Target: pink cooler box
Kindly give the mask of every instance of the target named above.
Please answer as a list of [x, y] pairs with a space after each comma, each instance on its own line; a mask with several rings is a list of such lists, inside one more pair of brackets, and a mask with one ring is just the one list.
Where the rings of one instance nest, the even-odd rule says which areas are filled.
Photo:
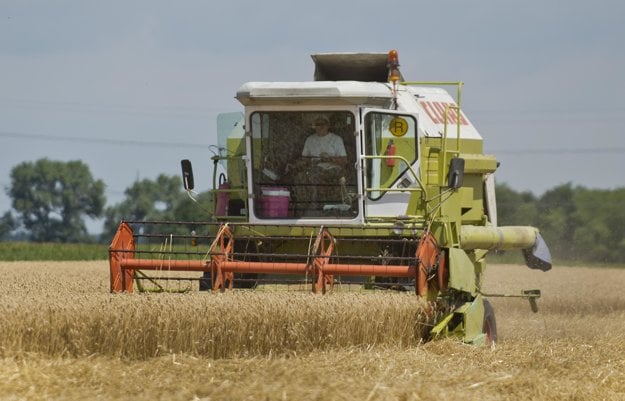
[[262, 213], [262, 217], [288, 217], [288, 209], [290, 193], [287, 187], [261, 187], [261, 200], [260, 198]]

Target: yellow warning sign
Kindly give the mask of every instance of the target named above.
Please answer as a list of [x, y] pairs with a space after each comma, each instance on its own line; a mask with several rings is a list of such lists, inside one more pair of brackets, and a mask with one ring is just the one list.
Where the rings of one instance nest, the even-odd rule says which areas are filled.
[[408, 129], [408, 122], [404, 119], [400, 117], [396, 117], [391, 120], [389, 124], [389, 130], [394, 136], [399, 137], [403, 136], [407, 133]]

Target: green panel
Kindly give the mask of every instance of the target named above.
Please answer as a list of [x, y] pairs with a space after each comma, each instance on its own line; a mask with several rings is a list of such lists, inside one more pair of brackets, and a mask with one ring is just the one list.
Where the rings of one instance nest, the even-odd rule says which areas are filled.
[[430, 333], [430, 340], [445, 337], [454, 337], [461, 338], [463, 342], [478, 345], [483, 345], [487, 342], [483, 331], [484, 309], [482, 296], [477, 296], [473, 301], [462, 304], [450, 313], [443, 317], [432, 329]]
[[[232, 157], [228, 159], [228, 170], [227, 168], [228, 179], [233, 188], [239, 188], [247, 186], [246, 177], [246, 167], [242, 156], [238, 157]], [[245, 143], [244, 139], [227, 139], [228, 153], [230, 155], [245, 155]]]
[[[466, 153], [481, 154], [483, 153], [483, 139], [462, 139], [461, 137], [460, 144], [462, 153]], [[456, 138], [448, 139], [448, 146], [455, 146]]]
[[473, 208], [474, 194], [473, 188], [469, 187], [462, 187], [458, 189], [461, 199], [461, 207], [464, 208]]
[[465, 163], [464, 172], [471, 174], [481, 174], [494, 172], [497, 168], [497, 161], [495, 157], [490, 155], [462, 153], [458, 156], [464, 159]]
[[[463, 191], [455, 191], [451, 192], [448, 192], [444, 201], [440, 208], [440, 215], [446, 217], [450, 221], [456, 222], [460, 222], [461, 213], [462, 195]], [[434, 209], [440, 202], [440, 198], [434, 198], [430, 205], [430, 209]]]
[[484, 305], [482, 297], [478, 296], [473, 302], [465, 315], [465, 336], [464, 340], [466, 343], [470, 343], [478, 345], [484, 345], [486, 339], [483, 333], [484, 315]]
[[460, 191], [464, 190], [461, 207], [462, 207], [462, 220], [464, 224], [471, 223], [479, 223], [483, 221], [484, 212], [483, 199], [483, 179], [482, 175], [470, 174], [465, 174], [463, 186]]
[[406, 214], [410, 216], [424, 216], [426, 213], [425, 207], [425, 203], [421, 192], [412, 192], [408, 204]]
[[483, 300], [481, 296], [477, 296], [471, 303], [466, 303], [456, 310], [455, 313], [459, 313], [463, 315], [464, 329], [464, 342], [479, 345], [483, 345], [485, 342], [485, 337], [483, 333], [484, 309]]
[[430, 341], [444, 336], [449, 336], [449, 325], [454, 317], [454, 313], [450, 313], [445, 316], [434, 326], [430, 332]]
[[449, 248], [449, 287], [458, 290], [468, 292], [474, 295], [476, 294], [476, 289], [475, 266], [464, 250], [456, 248]]

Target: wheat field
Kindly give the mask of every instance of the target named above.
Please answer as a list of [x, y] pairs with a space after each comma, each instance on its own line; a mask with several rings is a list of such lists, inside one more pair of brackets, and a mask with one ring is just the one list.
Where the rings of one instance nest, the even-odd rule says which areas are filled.
[[99, 262], [0, 262], [0, 400], [153, 399], [162, 400], [418, 400], [625, 400], [625, 269], [569, 267], [556, 267], [548, 274], [513, 265], [490, 265], [485, 275], [483, 292], [517, 294], [523, 289], [541, 288], [538, 314], [531, 313], [527, 301], [507, 298], [490, 298], [496, 312], [500, 342], [493, 348], [468, 346], [451, 339], [422, 344], [420, 340], [425, 322], [417, 299], [409, 294], [382, 292], [337, 292], [320, 297], [299, 291], [242, 291], [230, 293], [138, 294], [108, 294], [108, 263]]

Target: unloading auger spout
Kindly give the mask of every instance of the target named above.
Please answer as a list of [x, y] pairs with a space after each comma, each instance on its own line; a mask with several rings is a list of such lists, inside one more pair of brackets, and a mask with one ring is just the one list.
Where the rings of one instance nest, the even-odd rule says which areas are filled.
[[518, 249], [522, 250], [527, 266], [533, 269], [538, 269], [543, 271], [547, 271], [551, 269], [552, 265], [550, 252], [538, 229], [526, 226], [512, 226], [496, 227], [482, 226], [462, 225], [460, 235], [461, 247], [466, 250], [482, 249], [483, 250], [507, 250]]

